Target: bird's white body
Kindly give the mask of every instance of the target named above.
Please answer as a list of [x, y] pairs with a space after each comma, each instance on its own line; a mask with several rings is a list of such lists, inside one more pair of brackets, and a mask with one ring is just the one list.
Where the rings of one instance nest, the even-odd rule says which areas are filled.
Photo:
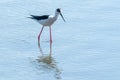
[[42, 20], [38, 21], [40, 24], [46, 27], [50, 26], [58, 19], [52, 16], [48, 16], [50, 17], [47, 19]]
[[42, 25], [46, 27], [48, 27], [52, 25], [57, 19], [59, 15], [58, 11], [57, 13], [56, 11], [55, 16], [50, 15], [47, 19], [39, 20], [38, 22]]

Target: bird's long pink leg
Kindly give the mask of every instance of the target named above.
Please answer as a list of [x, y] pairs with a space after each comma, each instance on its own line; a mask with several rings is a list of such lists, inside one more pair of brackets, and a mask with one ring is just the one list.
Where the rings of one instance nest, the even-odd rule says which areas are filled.
[[40, 43], [40, 37], [42, 33], [44, 26], [43, 26], [38, 36], [38, 46]]
[[50, 29], [50, 45], [52, 42], [52, 35], [51, 26], [49, 27]]

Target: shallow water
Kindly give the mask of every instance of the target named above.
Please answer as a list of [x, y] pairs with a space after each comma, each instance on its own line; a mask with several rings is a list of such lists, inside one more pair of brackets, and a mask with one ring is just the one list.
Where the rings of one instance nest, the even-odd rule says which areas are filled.
[[[120, 49], [119, 51], [120, 45], [120, 18], [120, 9], [119, 0], [102, 0], [104, 1], [96, 0], [80, 0], [76, 1], [72, 0], [62, 0], [58, 1], [54, 0], [33, 0], [35, 1], [27, 0], [22, 1], [18, 0], [1, 0], [0, 3], [0, 57], [0, 80], [39, 80], [119, 80], [120, 68], [120, 53]], [[52, 49], [50, 48], [49, 39], [49, 28], [45, 28], [42, 34], [41, 41], [41, 46], [39, 50], [37, 43], [37, 37], [41, 27], [38, 23], [34, 21], [27, 18], [30, 14], [40, 15], [47, 14], [54, 14], [55, 9], [59, 7], [62, 9], [62, 13], [66, 20], [65, 24], [60, 17], [58, 19], [52, 27], [53, 41], [52, 45]], [[49, 55], [51, 52], [52, 56]]]

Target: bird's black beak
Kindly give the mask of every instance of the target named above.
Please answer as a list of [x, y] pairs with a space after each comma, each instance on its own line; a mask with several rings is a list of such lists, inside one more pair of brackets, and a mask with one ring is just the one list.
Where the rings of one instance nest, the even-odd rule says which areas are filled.
[[66, 22], [61, 12], [60, 14], [64, 22]]

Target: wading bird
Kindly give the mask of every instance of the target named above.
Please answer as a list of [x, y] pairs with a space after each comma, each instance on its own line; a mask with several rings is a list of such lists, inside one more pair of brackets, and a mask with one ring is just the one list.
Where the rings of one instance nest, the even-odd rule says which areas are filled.
[[56, 21], [59, 15], [61, 15], [62, 18], [65, 23], [65, 20], [61, 12], [60, 8], [57, 8], [55, 11], [55, 15], [54, 16], [50, 15], [41, 15], [43, 16], [30, 15], [32, 17], [28, 17], [30, 18], [37, 21], [38, 22], [42, 25], [42, 28], [38, 36], [38, 44], [40, 44], [40, 39], [42, 32], [44, 28], [44, 27], [48, 26], [50, 31], [50, 43], [52, 43], [52, 33], [51, 28], [52, 24]]

